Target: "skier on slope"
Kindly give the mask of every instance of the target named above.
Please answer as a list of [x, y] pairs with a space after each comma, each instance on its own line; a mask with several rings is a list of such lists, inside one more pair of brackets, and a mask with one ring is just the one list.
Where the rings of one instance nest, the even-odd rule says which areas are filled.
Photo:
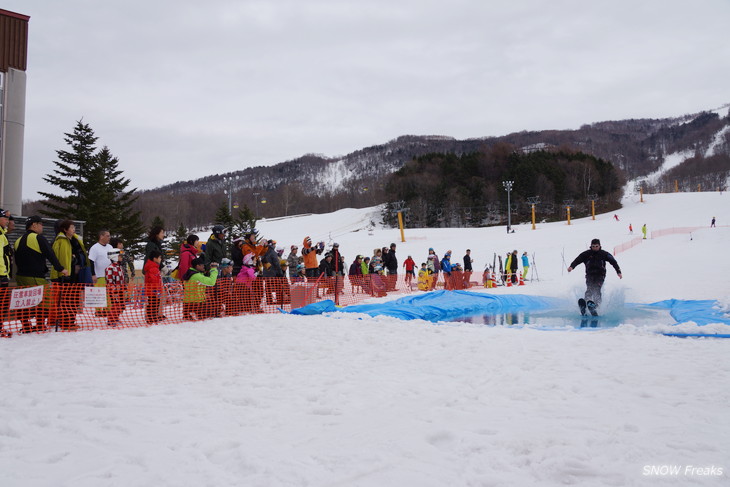
[[[600, 240], [596, 238], [591, 241], [591, 248], [579, 254], [567, 269], [570, 273], [578, 264], [585, 263], [586, 283], [585, 301], [590, 304], [591, 301], [596, 309], [600, 304], [601, 300], [601, 291], [606, 275], [606, 262], [609, 262], [614, 268], [619, 278], [622, 279], [622, 274], [619, 265], [613, 256], [609, 252], [602, 250]], [[580, 308], [582, 313], [586, 304], [579, 301]]]

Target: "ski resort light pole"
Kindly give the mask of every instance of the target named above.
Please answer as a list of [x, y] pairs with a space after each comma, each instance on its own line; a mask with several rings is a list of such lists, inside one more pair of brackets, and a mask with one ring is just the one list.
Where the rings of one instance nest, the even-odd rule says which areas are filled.
[[255, 199], [255, 216], [258, 221], [259, 216], [258, 209], [258, 198], [261, 193], [254, 192], [253, 195]]
[[228, 211], [229, 215], [232, 215], [232, 198], [233, 188], [234, 182], [238, 182], [239, 176], [223, 177], [224, 184], [228, 185], [227, 189], [224, 190], [224, 194], [227, 194], [228, 198]]
[[511, 181], [503, 181], [504, 188], [507, 192], [508, 198], [507, 204], [508, 208], [508, 218], [507, 233], [510, 233], [511, 227], [511, 211], [510, 194], [513, 187], [514, 181], [510, 180]]

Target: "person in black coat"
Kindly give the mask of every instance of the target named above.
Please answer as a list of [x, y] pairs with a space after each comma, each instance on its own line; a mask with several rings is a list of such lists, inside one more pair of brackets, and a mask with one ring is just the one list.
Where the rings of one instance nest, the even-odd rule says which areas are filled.
[[594, 302], [597, 308], [600, 303], [602, 298], [601, 291], [606, 275], [606, 262], [610, 263], [614, 268], [619, 278], [622, 279], [622, 274], [619, 265], [616, 260], [609, 252], [602, 250], [600, 240], [596, 238], [591, 241], [591, 248], [579, 254], [567, 269], [569, 273], [578, 265], [585, 264], [586, 280], [586, 285], [585, 300]]
[[388, 275], [387, 280], [387, 284], [388, 290], [395, 290], [397, 283], [398, 260], [396, 254], [396, 243], [391, 243], [388, 251], [383, 253], [383, 265], [387, 270]]

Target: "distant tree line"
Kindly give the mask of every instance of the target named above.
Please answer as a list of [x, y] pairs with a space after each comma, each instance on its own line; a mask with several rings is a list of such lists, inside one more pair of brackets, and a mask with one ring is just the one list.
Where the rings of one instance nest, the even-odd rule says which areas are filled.
[[[579, 130], [524, 131], [503, 136], [461, 140], [440, 136], [401, 136], [384, 144], [365, 148], [336, 159], [310, 153], [293, 160], [266, 167], [262, 166], [175, 183], [151, 190], [109, 189], [106, 182], [96, 183], [103, 165], [113, 164], [116, 172], [118, 162], [109, 149], [96, 149], [96, 137], [86, 123], [66, 137], [70, 148], [60, 151], [55, 170], [47, 179], [58, 188], [63, 201], [56, 200], [57, 193], [45, 193], [45, 200], [24, 203], [23, 213], [29, 215], [44, 211], [94, 222], [100, 214], [115, 205], [101, 204], [109, 195], [126, 200], [124, 210], [117, 214], [136, 215], [142, 227], [148, 229], [156, 217], [166, 223], [167, 232], [176, 232], [181, 228], [206, 232], [222, 205], [227, 207], [231, 189], [232, 218], [236, 219], [238, 208], [248, 208], [254, 219], [309, 213], [325, 213], [348, 207], [363, 207], [403, 199], [411, 190], [402, 175], [393, 175], [394, 171], [421, 159], [422, 183], [433, 190], [409, 201], [408, 220], [446, 225], [472, 225], [500, 223], [506, 214], [506, 193], [501, 185], [501, 179], [514, 177], [516, 181], [512, 203], [515, 218], [527, 217], [526, 197], [541, 197], [537, 218], [563, 218], [565, 214], [563, 199], [575, 199], [571, 214], [578, 216], [589, 209], [586, 194], [600, 194], [598, 207], [607, 210], [613, 204], [611, 197], [600, 193], [600, 164], [587, 164], [573, 157], [550, 168], [539, 160], [541, 151], [553, 154], [589, 154], [602, 161], [611, 161], [616, 171], [631, 180], [659, 169], [666, 155], [682, 151], [695, 151], [695, 157], [671, 171], [652, 186], [645, 185], [645, 191], [672, 191], [675, 179], [689, 191], [719, 185], [730, 167], [730, 132], [722, 130], [730, 121], [714, 112], [667, 119], [638, 119], [602, 122], [582, 126]], [[77, 162], [64, 160], [68, 155], [85, 165], [87, 160], [106, 160], [78, 180]], [[432, 179], [449, 175], [453, 183], [434, 189]], [[89, 194], [89, 208], [81, 208], [75, 197]], [[449, 170], [443, 176], [435, 166], [440, 158]], [[533, 155], [519, 161], [509, 157], [513, 154]], [[519, 167], [526, 174], [535, 174], [534, 178], [520, 179]], [[118, 183], [130, 183], [117, 171]], [[93, 224], [84, 228], [89, 235], [94, 233]], [[712, 146], [714, 157], [703, 157]], [[231, 186], [223, 179], [237, 177]], [[438, 202], [432, 201], [431, 194], [439, 195]], [[124, 230], [125, 235], [132, 235], [135, 230]], [[124, 220], [137, 224], [133, 216]], [[115, 223], [110, 215], [102, 219]], [[724, 132], [724, 141], [715, 139]], [[391, 191], [398, 189], [398, 198]]]
[[507, 194], [502, 181], [514, 181], [510, 196], [512, 222], [527, 221], [532, 213], [528, 198], [539, 198], [537, 209], [538, 219], [550, 221], [563, 218], [565, 204], [571, 203], [571, 215], [577, 218], [590, 213], [591, 198], [595, 199], [596, 211], [610, 211], [619, 207], [624, 180], [620, 172], [610, 163], [585, 153], [565, 150], [542, 150], [524, 153], [507, 144], [499, 144], [485, 151], [461, 155], [449, 154], [430, 154], [416, 158], [392, 175], [385, 190], [391, 199], [384, 214], [384, 221], [395, 224], [394, 210], [398, 201], [409, 209], [405, 214], [410, 226], [423, 227], [456, 226], [479, 226], [504, 223], [507, 218]]

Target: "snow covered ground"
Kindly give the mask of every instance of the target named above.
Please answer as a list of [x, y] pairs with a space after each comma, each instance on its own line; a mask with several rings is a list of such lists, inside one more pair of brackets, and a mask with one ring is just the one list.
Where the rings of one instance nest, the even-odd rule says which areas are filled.
[[[327, 486], [728, 485], [730, 464], [730, 423], [726, 419], [730, 395], [730, 340], [668, 338], [656, 332], [669, 328], [668, 322], [639, 326], [630, 320], [612, 329], [556, 331], [456, 323], [439, 324], [336, 314], [325, 316], [260, 315], [146, 328], [15, 337], [0, 341], [0, 486], [233, 486], [302, 485]], [[612, 214], [562, 223], [517, 226], [513, 235], [503, 229], [406, 229], [406, 243], [400, 243], [398, 230], [377, 228], [368, 232], [371, 209], [261, 222], [260, 231], [287, 247], [310, 234], [315, 240], [338, 241], [347, 260], [396, 241], [400, 262], [410, 253], [419, 264], [432, 246], [440, 255], [451, 248], [457, 261], [471, 247], [477, 269], [513, 248], [534, 255], [540, 280], [519, 288], [500, 288], [489, 292], [576, 298], [583, 290], [583, 267], [568, 275], [563, 268], [597, 236], [608, 250], [639, 235], [645, 222], [650, 232], [671, 227], [706, 227], [691, 233], [652, 238], [616, 256], [625, 275], [622, 281], [610, 269], [605, 287], [606, 305], [620, 310], [623, 301], [645, 303], [667, 299], [714, 299], [729, 309], [730, 267], [726, 257], [730, 228], [730, 195], [717, 193], [679, 194], [626, 197], [625, 208]], [[714, 215], [719, 228], [707, 228]]]

